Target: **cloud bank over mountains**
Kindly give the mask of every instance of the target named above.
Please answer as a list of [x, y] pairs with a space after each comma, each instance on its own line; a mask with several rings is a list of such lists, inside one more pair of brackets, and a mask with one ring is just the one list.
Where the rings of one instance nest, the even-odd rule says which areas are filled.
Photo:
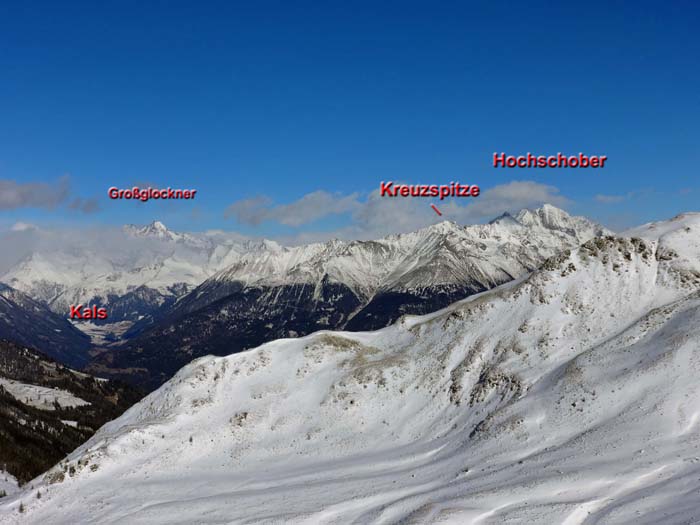
[[[233, 202], [225, 211], [225, 216], [240, 225], [254, 228], [249, 238], [259, 238], [254, 229], [266, 222], [285, 226], [288, 233], [264, 236], [288, 245], [294, 245], [324, 241], [332, 238], [364, 240], [413, 231], [448, 219], [464, 225], [485, 222], [505, 212], [513, 213], [525, 208], [535, 208], [547, 203], [562, 208], [571, 207], [572, 201], [561, 194], [556, 187], [529, 181], [515, 181], [484, 190], [478, 198], [465, 199], [464, 205], [456, 198], [441, 201], [428, 198], [415, 198], [381, 197], [378, 189], [365, 196], [355, 192], [347, 195], [320, 190], [309, 193], [290, 203], [276, 204], [267, 195]], [[19, 221], [0, 232], [0, 242], [8, 248], [0, 258], [0, 270], [15, 263], [40, 245], [45, 249], [50, 245], [94, 245], [103, 249], [125, 250], [126, 243], [121, 226], [66, 227], [55, 228]], [[54, 186], [41, 183], [20, 184], [10, 181], [0, 181], [0, 208], [12, 206], [66, 206], [87, 213], [96, 212], [97, 204], [88, 199], [68, 198], [69, 179], [65, 176]], [[340, 218], [341, 226], [324, 229], [322, 222]], [[444, 215], [440, 217], [429, 207], [434, 201]], [[231, 220], [231, 230], [237, 229]]]
[[224, 213], [226, 218], [234, 217], [239, 223], [251, 225], [258, 225], [266, 221], [277, 222], [284, 225], [296, 227], [310, 223], [330, 215], [341, 214], [358, 210], [362, 206], [359, 200], [359, 194], [355, 193], [345, 196], [323, 190], [319, 190], [307, 194], [292, 203], [283, 205], [273, 205], [273, 200], [266, 196], [261, 196], [238, 201], [229, 206]]
[[[429, 198], [382, 197], [377, 189], [364, 198], [358, 193], [346, 195], [319, 190], [305, 195], [292, 203], [276, 205], [269, 197], [265, 196], [237, 201], [227, 208], [226, 216], [246, 226], [258, 226], [266, 221], [298, 228], [304, 226], [309, 228], [279, 238], [283, 243], [296, 244], [326, 240], [330, 238], [349, 239], [367, 239], [416, 230], [446, 219], [465, 224], [484, 222], [504, 212], [515, 212], [524, 208], [535, 208], [547, 203], [563, 208], [571, 206], [572, 201], [561, 194], [556, 187], [531, 181], [515, 181], [482, 191], [479, 197], [466, 200], [462, 203], [457, 198], [441, 201]], [[343, 214], [349, 215], [350, 224], [334, 230], [325, 231], [314, 228], [320, 220]], [[436, 203], [443, 214], [439, 217], [430, 207], [430, 203]]]

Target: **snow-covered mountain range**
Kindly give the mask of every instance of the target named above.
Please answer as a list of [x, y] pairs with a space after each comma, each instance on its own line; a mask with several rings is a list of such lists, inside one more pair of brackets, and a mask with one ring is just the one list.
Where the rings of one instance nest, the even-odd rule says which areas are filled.
[[234, 234], [212, 233], [190, 234], [173, 232], [157, 221], [144, 227], [128, 225], [122, 231], [79, 237], [60, 246], [47, 242], [47, 248], [40, 247], [6, 272], [0, 280], [38, 300], [45, 302], [54, 312], [66, 316], [71, 304], [97, 305], [108, 308], [110, 315], [108, 322], [133, 321], [154, 311], [185, 293], [219, 270], [235, 262], [241, 253], [258, 251], [262, 245]]
[[389, 328], [363, 333], [321, 331], [307, 337], [274, 341], [242, 354], [198, 359], [118, 419], [104, 426], [94, 437], [30, 486], [0, 502], [0, 517], [10, 523], [255, 523], [567, 523], [694, 523], [700, 515], [699, 403], [700, 397], [700, 214], [687, 214], [666, 222], [646, 225], [625, 236], [600, 236], [546, 260], [537, 271], [426, 316], [405, 316]]
[[202, 292], [213, 292], [217, 282], [236, 282], [248, 287], [305, 284], [319, 285], [324, 280], [345, 285], [359, 298], [368, 299], [381, 291], [415, 291], [425, 287], [470, 283], [473, 287], [485, 289], [532, 268], [555, 251], [602, 232], [602, 228], [583, 218], [573, 217], [554, 207], [547, 205], [535, 211], [524, 210], [515, 217], [501, 217], [488, 225], [465, 227], [445, 222], [414, 233], [394, 236], [376, 241], [354, 242], [331, 241], [295, 247], [283, 247], [273, 241], [247, 239], [234, 234], [212, 233], [193, 234], [172, 232], [158, 221], [143, 227], [127, 225], [120, 234], [112, 233], [110, 238], [96, 237], [92, 243], [78, 242], [61, 247], [35, 251], [0, 277], [1, 281], [47, 304], [54, 312], [65, 315], [71, 304], [94, 304], [108, 307], [111, 322], [138, 319], [173, 301], [209, 278], [215, 276]]
[[227, 259], [235, 262], [212, 276], [189, 293], [144, 316], [127, 335], [134, 337], [124, 346], [120, 346], [98, 356], [90, 368], [94, 373], [122, 375], [124, 369], [128, 378], [150, 387], [158, 386], [193, 358], [206, 354], [225, 355], [256, 346], [274, 338], [303, 335], [322, 329], [366, 330], [384, 327], [405, 314], [429, 313], [471, 295], [494, 287], [533, 270], [547, 258], [597, 235], [610, 232], [584, 218], [573, 217], [551, 205], [532, 211], [524, 210], [515, 217], [503, 216], [486, 225], [460, 226], [451, 222], [443, 222], [412, 233], [390, 236], [380, 240], [347, 242], [333, 241], [295, 247], [284, 247], [270, 241], [262, 241], [250, 249], [228, 252]]
[[347, 242], [335, 241], [290, 248], [273, 245], [264, 253], [246, 253], [230, 266], [210, 278], [198, 291], [199, 295], [217, 298], [216, 287], [222, 283], [241, 283], [248, 287], [258, 285], [270, 287], [293, 284], [312, 284], [319, 287], [324, 279], [347, 286], [358, 298], [368, 299], [385, 291], [404, 292], [461, 284], [486, 289], [531, 269], [548, 256], [563, 248], [576, 245], [606, 230], [583, 217], [572, 217], [562, 210], [549, 205], [533, 211], [523, 210], [515, 218], [502, 216], [487, 225], [463, 226], [447, 221], [411, 233], [390, 236], [380, 240]]

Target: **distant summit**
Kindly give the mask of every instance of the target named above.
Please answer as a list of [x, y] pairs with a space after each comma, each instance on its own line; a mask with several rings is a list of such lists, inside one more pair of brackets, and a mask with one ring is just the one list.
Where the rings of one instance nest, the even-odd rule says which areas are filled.
[[603, 235], [613, 233], [598, 224], [584, 217], [569, 215], [567, 212], [549, 204], [545, 204], [541, 207], [533, 210], [527, 209], [521, 210], [515, 217], [518, 222], [525, 226], [545, 229], [552, 231], [558, 231], [574, 237], [580, 242], [582, 242], [593, 236]]
[[169, 230], [162, 222], [156, 220], [145, 226], [141, 226], [130, 224], [123, 227], [124, 231], [131, 235], [141, 237], [154, 237], [166, 239], [171, 239], [175, 240], [181, 236], [178, 234]]

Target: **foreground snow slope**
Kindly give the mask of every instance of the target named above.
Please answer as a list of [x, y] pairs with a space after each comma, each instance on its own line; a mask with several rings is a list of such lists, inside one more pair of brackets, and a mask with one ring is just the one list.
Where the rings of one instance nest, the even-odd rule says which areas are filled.
[[[692, 523], [700, 517], [700, 381], [700, 214], [675, 218], [676, 224], [638, 232], [647, 239], [599, 238], [547, 262], [540, 271], [427, 316], [406, 318], [382, 331], [362, 333], [317, 333], [301, 339], [273, 341], [255, 350], [223, 358], [201, 357], [118, 419], [104, 426], [91, 440], [29, 488], [0, 502], [0, 521], [30, 523], [426, 523]], [[21, 501], [26, 513], [17, 513]]]

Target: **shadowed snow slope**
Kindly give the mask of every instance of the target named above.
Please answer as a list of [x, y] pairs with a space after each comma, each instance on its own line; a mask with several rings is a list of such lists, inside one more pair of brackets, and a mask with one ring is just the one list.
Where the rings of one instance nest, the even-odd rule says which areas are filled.
[[581, 248], [547, 260], [540, 271], [426, 316], [408, 316], [382, 331], [359, 333], [320, 332], [300, 339], [274, 341], [248, 352], [222, 358], [204, 357], [183, 368], [174, 378], [96, 434], [66, 460], [24, 490], [0, 502], [0, 520], [28, 523], [427, 523], [643, 523], [692, 523], [700, 516], [700, 273], [700, 215], [690, 214], [638, 234], [646, 239], [606, 237], [587, 241]]

